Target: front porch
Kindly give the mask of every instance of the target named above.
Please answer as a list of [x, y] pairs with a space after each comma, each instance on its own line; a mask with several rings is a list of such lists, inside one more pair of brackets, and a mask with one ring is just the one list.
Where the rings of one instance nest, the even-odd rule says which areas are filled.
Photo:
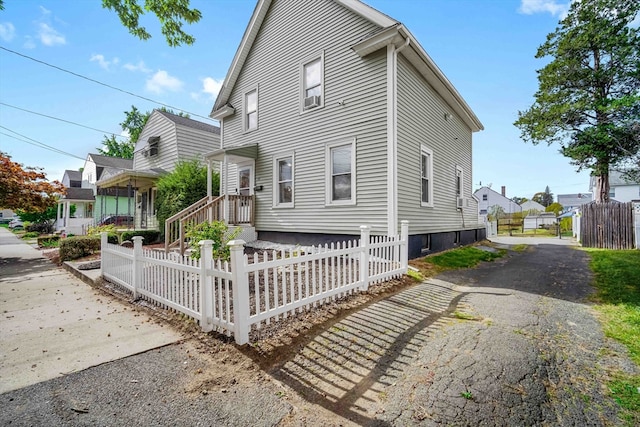
[[190, 227], [208, 221], [223, 221], [230, 226], [239, 226], [243, 228], [243, 234], [238, 237], [250, 241], [256, 240], [254, 225], [254, 199], [252, 195], [247, 196], [239, 195], [224, 195], [219, 197], [207, 196], [180, 212], [167, 219], [165, 223], [165, 248], [167, 252], [173, 248], [178, 248], [182, 255], [186, 249], [186, 230]]
[[93, 222], [93, 214], [95, 199], [92, 189], [76, 188], [67, 188], [66, 196], [59, 200], [56, 212], [56, 232], [68, 234], [81, 235], [85, 234], [85, 227]]

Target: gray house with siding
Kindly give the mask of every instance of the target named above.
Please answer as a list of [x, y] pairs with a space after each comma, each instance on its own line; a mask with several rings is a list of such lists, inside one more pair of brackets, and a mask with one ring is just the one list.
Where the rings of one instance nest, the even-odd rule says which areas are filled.
[[[133, 166], [132, 170], [123, 171], [110, 175], [103, 176], [97, 184], [103, 192], [113, 191], [114, 188], [125, 188], [120, 194], [124, 196], [122, 203], [131, 207], [131, 213], [134, 217], [136, 228], [149, 229], [157, 229], [159, 225], [156, 220], [156, 182], [162, 176], [173, 171], [179, 160], [203, 159], [203, 154], [220, 145], [220, 128], [216, 126], [171, 113], [161, 110], [154, 110], [150, 115], [137, 141], [134, 151]], [[133, 200], [127, 200], [127, 194], [133, 195]]]
[[311, 2], [288, 0], [259, 0], [210, 115], [221, 122], [221, 147], [209, 154], [209, 159], [221, 161], [221, 193], [252, 196], [255, 228], [260, 239], [303, 244], [342, 240], [358, 234], [360, 225], [370, 225], [373, 234], [397, 234], [402, 220], [410, 221], [410, 257], [484, 239], [484, 225], [479, 223], [477, 202], [472, 196], [472, 134], [483, 129], [481, 122], [405, 25], [357, 0], [318, 0]]

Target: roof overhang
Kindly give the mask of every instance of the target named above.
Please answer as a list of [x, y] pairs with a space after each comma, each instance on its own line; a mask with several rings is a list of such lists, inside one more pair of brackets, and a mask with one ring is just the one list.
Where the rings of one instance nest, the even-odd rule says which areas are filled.
[[220, 120], [226, 117], [228, 117], [234, 114], [235, 114], [235, 108], [228, 104], [226, 104], [217, 110], [213, 111], [209, 116], [213, 119]]
[[97, 182], [96, 185], [102, 188], [106, 188], [127, 185], [131, 184], [135, 188], [153, 186], [158, 179], [167, 172], [154, 170], [143, 170], [139, 171], [131, 170], [126, 170]]
[[229, 163], [235, 163], [258, 158], [258, 143], [253, 143], [240, 146], [220, 149], [204, 154], [203, 157], [207, 160], [211, 160], [222, 161], [226, 158]]
[[473, 133], [484, 129], [483, 125], [459, 93], [431, 58], [404, 25], [400, 24], [385, 29], [355, 44], [352, 48], [359, 56], [363, 57], [393, 43], [397, 48], [409, 41], [409, 45], [400, 52], [419, 72], [425, 79], [453, 110], [457, 113]]

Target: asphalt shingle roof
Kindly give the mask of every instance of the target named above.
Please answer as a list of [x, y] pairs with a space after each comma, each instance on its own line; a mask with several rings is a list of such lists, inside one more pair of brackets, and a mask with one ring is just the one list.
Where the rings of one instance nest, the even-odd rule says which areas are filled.
[[175, 123], [183, 126], [201, 130], [213, 133], [220, 136], [220, 128], [216, 126], [195, 120], [185, 117], [169, 113], [165, 111], [160, 110], [156, 110], [156, 111]]
[[133, 169], [133, 159], [125, 159], [116, 157], [106, 156], [92, 153], [88, 155], [90, 155], [94, 162], [97, 166], [108, 167], [120, 169]]

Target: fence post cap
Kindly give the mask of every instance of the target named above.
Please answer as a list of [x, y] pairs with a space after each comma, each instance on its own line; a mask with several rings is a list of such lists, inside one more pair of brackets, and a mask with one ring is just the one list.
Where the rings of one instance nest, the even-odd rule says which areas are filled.
[[402, 225], [407, 224], [407, 225], [409, 224], [409, 220], [401, 220], [401, 224], [404, 224]]
[[213, 246], [213, 240], [202, 240], [198, 242], [198, 245], [202, 247], [208, 247]]
[[106, 235], [108, 236], [108, 232], [104, 231], [100, 232], [100, 234], [101, 236]]
[[144, 237], [142, 236], [134, 236], [130, 239], [134, 242], [141, 241], [145, 240], [144, 239]]
[[369, 230], [371, 227], [367, 225], [362, 225], [361, 224], [360, 229], [364, 231], [365, 230]]
[[227, 243], [227, 246], [231, 247], [231, 249], [239, 248], [243, 247], [246, 243], [244, 240], [240, 239], [235, 239], [237, 240], [232, 240]]

